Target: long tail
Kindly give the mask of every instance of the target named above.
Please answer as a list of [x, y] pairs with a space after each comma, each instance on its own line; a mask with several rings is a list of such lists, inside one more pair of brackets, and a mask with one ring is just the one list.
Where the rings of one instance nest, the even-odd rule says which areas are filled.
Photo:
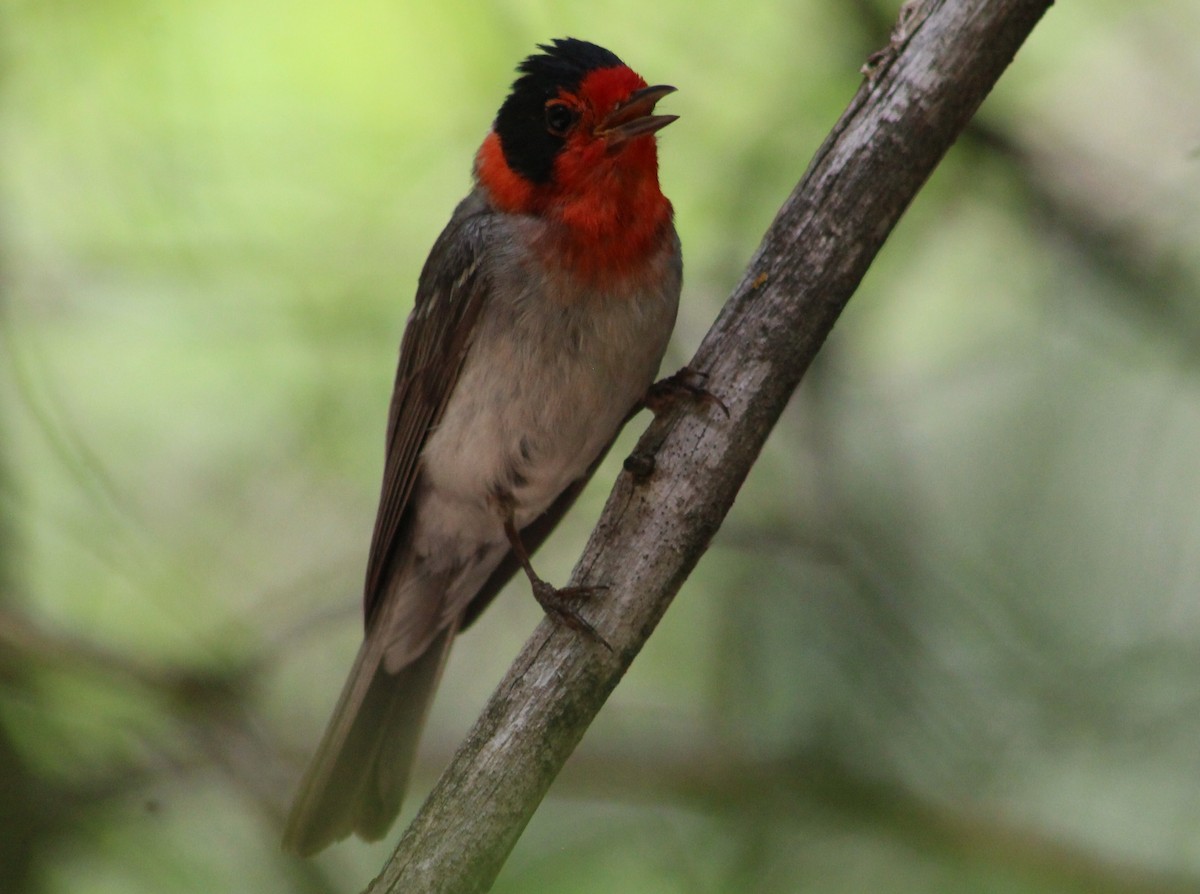
[[386, 670], [378, 637], [366, 637], [315, 755], [305, 773], [287, 821], [283, 841], [284, 850], [306, 857], [353, 833], [371, 841], [383, 836], [396, 818], [405, 793], [420, 733], [457, 626], [453, 625], [439, 632], [420, 657], [393, 674]]

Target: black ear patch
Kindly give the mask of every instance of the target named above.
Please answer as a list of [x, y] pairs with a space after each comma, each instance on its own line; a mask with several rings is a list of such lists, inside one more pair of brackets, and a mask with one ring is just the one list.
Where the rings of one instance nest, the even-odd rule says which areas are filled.
[[548, 125], [546, 103], [559, 95], [560, 91], [575, 92], [586, 75], [595, 70], [620, 66], [622, 62], [615, 54], [592, 43], [572, 38], [554, 40], [551, 44], [538, 46], [544, 53], [531, 55], [517, 67], [521, 76], [514, 82], [511, 92], [499, 110], [494, 125], [505, 159], [512, 170], [535, 183], [546, 183], [552, 178], [554, 158], [565, 142], [564, 129]]

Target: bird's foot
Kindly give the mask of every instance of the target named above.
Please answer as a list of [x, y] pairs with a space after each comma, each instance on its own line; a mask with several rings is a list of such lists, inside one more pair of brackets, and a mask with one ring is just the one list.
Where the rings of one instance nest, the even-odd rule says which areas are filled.
[[604, 638], [593, 625], [581, 616], [576, 607], [577, 603], [588, 599], [600, 592], [609, 589], [604, 585], [577, 587], [557, 588], [542, 579], [538, 578], [531, 581], [534, 595], [545, 612], [573, 629], [585, 634], [612, 652], [613, 648]]
[[643, 400], [644, 406], [657, 416], [671, 408], [680, 401], [686, 401], [710, 407], [715, 405], [728, 419], [729, 411], [725, 404], [705, 387], [709, 374], [684, 366], [675, 373], [651, 385]]

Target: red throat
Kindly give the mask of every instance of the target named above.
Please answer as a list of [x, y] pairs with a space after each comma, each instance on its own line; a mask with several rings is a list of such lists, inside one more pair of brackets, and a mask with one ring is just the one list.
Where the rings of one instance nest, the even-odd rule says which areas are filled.
[[584, 108], [584, 119], [555, 159], [552, 179], [545, 183], [533, 183], [508, 166], [497, 133], [490, 133], [477, 154], [474, 175], [499, 211], [543, 217], [558, 224], [542, 248], [547, 257], [579, 277], [590, 278], [637, 276], [669, 237], [672, 210], [658, 183], [656, 142], [652, 135], [637, 137], [615, 150], [592, 132], [600, 117], [590, 110], [608, 109], [646, 83], [626, 67], [595, 70], [582, 82], [578, 94]]

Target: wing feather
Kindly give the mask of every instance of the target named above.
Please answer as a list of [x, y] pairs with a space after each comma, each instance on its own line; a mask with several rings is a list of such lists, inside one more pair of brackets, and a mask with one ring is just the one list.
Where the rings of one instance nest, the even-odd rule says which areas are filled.
[[369, 554], [364, 591], [364, 618], [368, 628], [376, 615], [388, 582], [388, 573], [405, 538], [407, 510], [419, 469], [420, 456], [431, 431], [438, 423], [456, 383], [489, 290], [483, 250], [493, 229], [493, 215], [474, 195], [462, 203], [435, 244], [420, 277], [415, 303], [403, 336], [387, 426], [385, 462], [380, 501]]

